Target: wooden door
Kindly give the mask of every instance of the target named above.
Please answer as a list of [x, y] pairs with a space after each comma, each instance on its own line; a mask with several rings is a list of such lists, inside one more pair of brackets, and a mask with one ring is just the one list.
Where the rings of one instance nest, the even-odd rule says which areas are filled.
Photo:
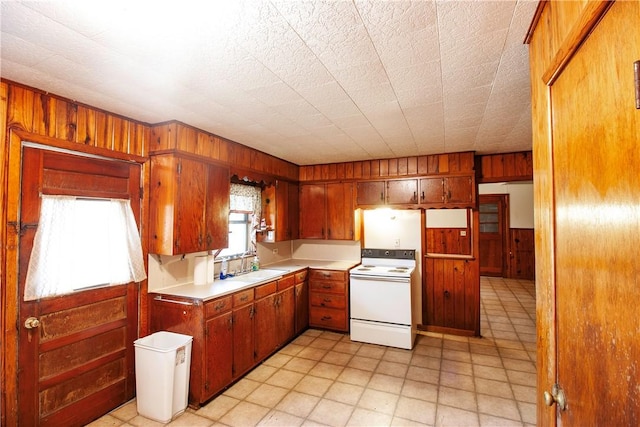
[[230, 180], [228, 168], [209, 164], [208, 168], [205, 212], [206, 210], [206, 240], [204, 249], [208, 250], [224, 248], [228, 246], [229, 233], [228, 222], [229, 218]]
[[279, 346], [293, 338], [295, 329], [295, 290], [293, 286], [278, 292], [277, 300], [277, 322], [275, 326], [278, 334], [278, 346]]
[[438, 177], [436, 178], [423, 178], [419, 180], [420, 186], [420, 203], [425, 204], [436, 204], [440, 205], [444, 203], [444, 182], [443, 178]]
[[370, 205], [385, 205], [385, 181], [366, 181], [357, 183], [357, 196], [356, 204], [357, 206]]
[[302, 184], [300, 188], [300, 238], [321, 239], [326, 238], [326, 232], [325, 228], [326, 224], [326, 209], [325, 186], [322, 184]]
[[243, 375], [254, 366], [254, 305], [253, 303], [233, 309], [233, 379]]
[[[21, 425], [79, 426], [87, 423], [132, 398], [135, 394], [133, 341], [137, 338], [138, 310], [137, 285], [131, 284], [86, 290], [63, 296], [46, 298], [34, 301], [23, 301], [25, 279], [34, 238], [40, 216], [40, 194], [63, 194], [102, 198], [130, 198], [134, 214], [139, 223], [140, 205], [140, 167], [136, 164], [96, 159], [24, 147], [23, 152], [21, 214], [21, 234], [19, 250], [19, 274], [18, 373], [18, 417]], [[40, 325], [27, 329], [30, 319], [37, 319]]]
[[557, 413], [559, 425], [640, 425], [640, 350], [638, 304], [640, 300], [638, 243], [640, 239], [640, 110], [635, 108], [633, 63], [640, 59], [640, 2], [614, 2], [551, 87], [555, 205], [555, 253], [556, 283], [555, 294], [557, 351], [554, 362], [557, 367], [557, 382], [565, 392], [567, 409]]
[[299, 199], [300, 195], [299, 190], [299, 185], [296, 183], [288, 183], [287, 187], [288, 189], [288, 198], [286, 207], [287, 215], [287, 233], [284, 240], [293, 240], [299, 238], [299, 210], [300, 206]]
[[479, 225], [480, 271], [480, 275], [503, 277], [505, 276], [504, 272], [507, 260], [505, 240], [506, 236], [506, 208], [508, 201], [508, 195], [480, 195], [479, 200], [479, 209], [480, 227]]
[[444, 179], [444, 190], [446, 203], [451, 204], [467, 204], [472, 203], [475, 194], [474, 181], [470, 176], [452, 176]]
[[232, 319], [233, 313], [230, 311], [205, 321], [205, 348], [204, 350], [206, 359], [205, 368], [206, 374], [204, 386], [205, 390], [205, 400], [224, 388], [232, 381], [233, 357], [233, 340]]
[[396, 204], [405, 205], [418, 203], [418, 181], [415, 179], [404, 179], [400, 180], [391, 180], [387, 181], [387, 204], [392, 205]]
[[208, 177], [208, 164], [189, 159], [179, 159], [177, 183], [176, 203], [174, 209], [175, 221], [174, 225], [176, 238], [174, 242], [174, 250], [176, 254], [191, 253], [206, 250], [206, 227], [205, 218], [206, 188]]
[[326, 185], [327, 239], [338, 240], [348, 240], [353, 238], [354, 234], [353, 183], [332, 183]]
[[303, 282], [295, 285], [295, 333], [296, 335], [308, 328], [309, 322], [309, 296], [308, 281], [306, 280]]
[[275, 293], [255, 301], [255, 350], [256, 362], [260, 362], [274, 351], [278, 344], [278, 333], [276, 329], [276, 295]]

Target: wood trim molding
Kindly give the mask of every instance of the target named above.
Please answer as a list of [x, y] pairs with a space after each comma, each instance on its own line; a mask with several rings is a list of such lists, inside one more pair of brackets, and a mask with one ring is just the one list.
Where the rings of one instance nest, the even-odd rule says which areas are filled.
[[541, 17], [543, 11], [545, 7], [549, 0], [541, 0], [538, 4], [531, 23], [528, 29], [524, 41], [523, 39], [523, 44], [530, 44], [531, 39]]
[[576, 52], [600, 20], [605, 13], [613, 3], [613, 1], [607, 0], [599, 0], [597, 1], [587, 2], [578, 20], [573, 26], [560, 46], [550, 65], [542, 76], [543, 81], [547, 86], [551, 86], [555, 82]]

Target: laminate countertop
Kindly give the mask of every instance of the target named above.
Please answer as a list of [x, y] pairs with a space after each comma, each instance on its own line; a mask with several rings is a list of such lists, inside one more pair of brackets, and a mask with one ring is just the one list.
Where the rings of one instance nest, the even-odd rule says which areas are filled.
[[205, 301], [220, 297], [275, 280], [292, 273], [308, 268], [347, 271], [360, 263], [356, 261], [340, 261], [297, 259], [289, 259], [262, 266], [260, 270], [236, 276], [221, 280], [217, 279], [212, 283], [201, 285], [195, 285], [191, 283], [173, 286], [156, 290], [149, 294], [175, 296]]

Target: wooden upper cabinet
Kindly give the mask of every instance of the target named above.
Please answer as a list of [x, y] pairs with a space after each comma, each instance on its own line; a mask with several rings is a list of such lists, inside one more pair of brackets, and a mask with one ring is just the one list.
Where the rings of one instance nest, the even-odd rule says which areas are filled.
[[[299, 188], [298, 184], [279, 180], [272, 185], [262, 190], [262, 216], [266, 219], [267, 228], [265, 231], [258, 233], [258, 241], [265, 242], [284, 241], [297, 239], [299, 234], [299, 214], [298, 210], [299, 200]], [[273, 230], [273, 237], [270, 241], [267, 231]]]
[[300, 228], [299, 237], [303, 239], [326, 239], [326, 193], [324, 184], [305, 184], [300, 186], [300, 203], [299, 216]]
[[363, 181], [357, 183], [357, 196], [356, 203], [358, 206], [371, 205], [380, 205], [385, 203], [385, 181]]
[[149, 252], [168, 255], [190, 253], [213, 249], [223, 248], [228, 245], [228, 222], [230, 182], [228, 169], [196, 160], [170, 154], [151, 156], [150, 215], [150, 229]]
[[300, 185], [300, 238], [307, 239], [352, 240], [358, 238], [355, 227], [353, 183], [309, 184]]
[[418, 179], [402, 179], [400, 180], [391, 180], [387, 181], [387, 204], [392, 205], [405, 205], [418, 203]]
[[474, 176], [471, 174], [457, 176], [427, 177], [419, 179], [419, 195], [420, 205], [424, 207], [457, 207], [472, 208], [476, 206], [476, 188]]

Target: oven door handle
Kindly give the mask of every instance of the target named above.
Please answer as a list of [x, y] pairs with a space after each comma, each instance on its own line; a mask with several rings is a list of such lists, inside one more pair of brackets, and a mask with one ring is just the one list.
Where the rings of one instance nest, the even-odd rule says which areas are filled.
[[362, 281], [371, 281], [390, 282], [405, 283], [410, 282], [410, 277], [389, 277], [371, 276], [352, 274], [350, 276], [351, 280]]

